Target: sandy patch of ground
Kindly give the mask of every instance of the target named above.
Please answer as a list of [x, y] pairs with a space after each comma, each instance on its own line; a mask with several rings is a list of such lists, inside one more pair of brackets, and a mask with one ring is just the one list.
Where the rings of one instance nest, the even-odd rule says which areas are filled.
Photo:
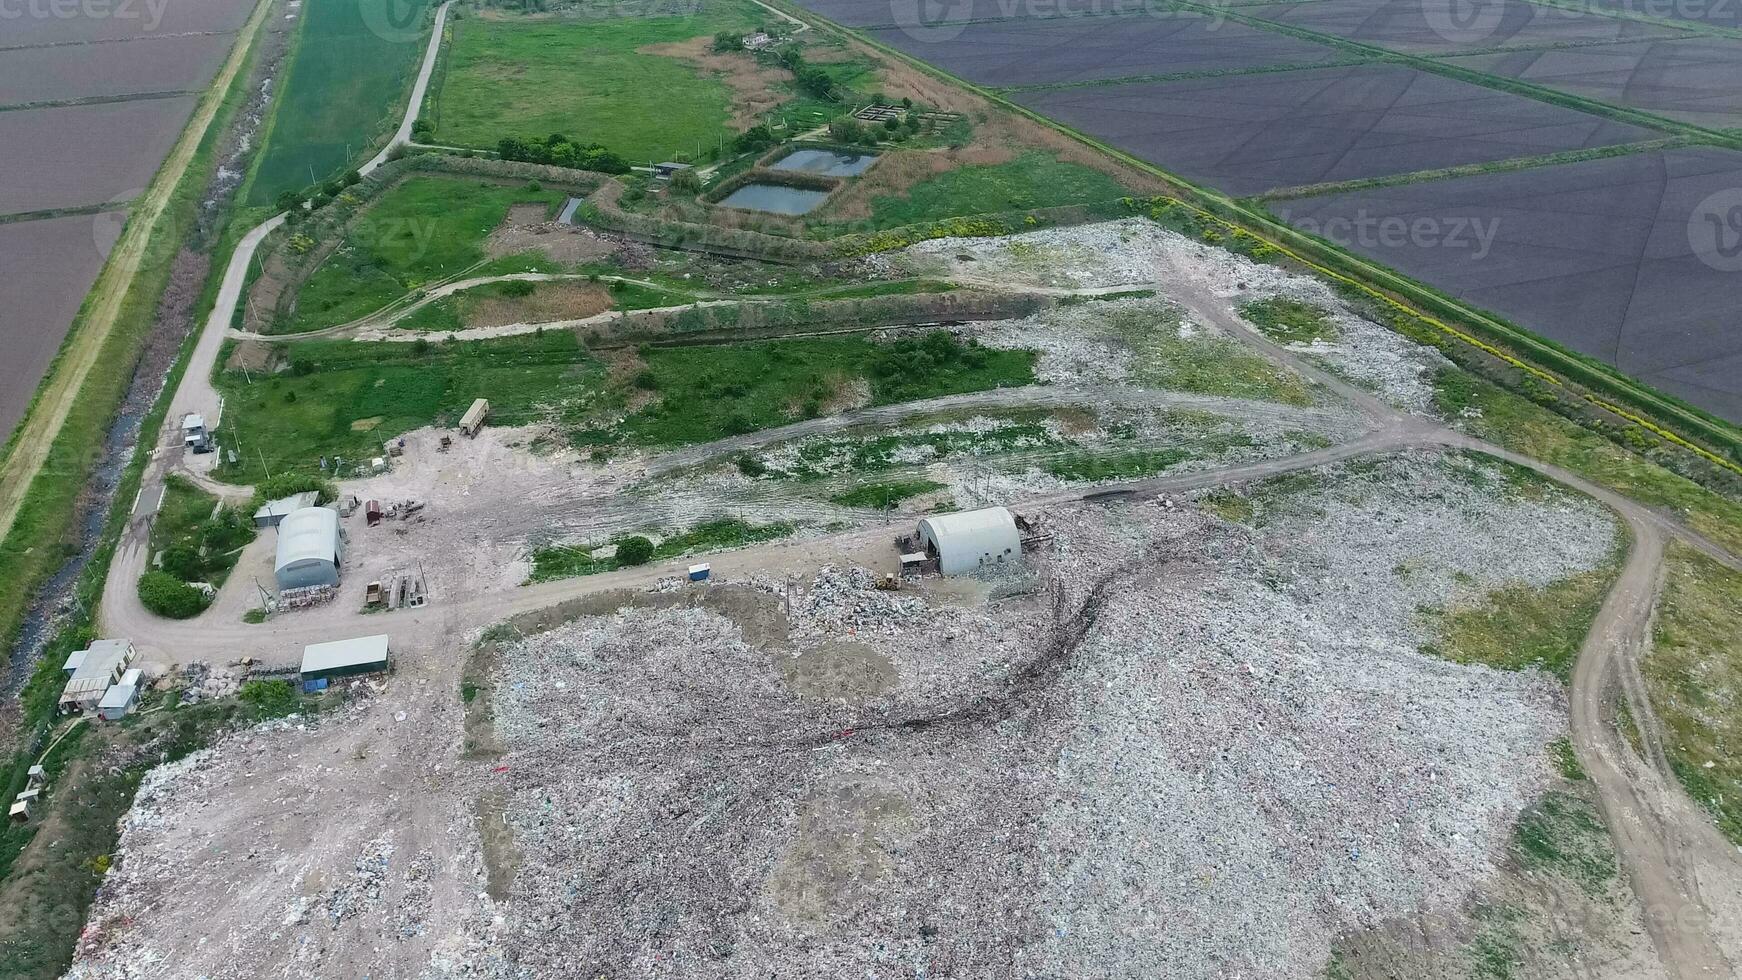
[[578, 319], [595, 315], [611, 309], [613, 302], [608, 290], [594, 283], [566, 281], [539, 282], [530, 295], [521, 297], [490, 296], [468, 301], [465, 306], [464, 323], [465, 328], [485, 328], [524, 323], [542, 323]]
[[545, 208], [541, 205], [517, 206], [485, 242], [485, 253], [493, 258], [533, 251], [541, 253], [553, 261], [566, 265], [575, 265], [616, 256], [622, 246], [618, 241], [580, 226], [572, 226], [544, 220]]

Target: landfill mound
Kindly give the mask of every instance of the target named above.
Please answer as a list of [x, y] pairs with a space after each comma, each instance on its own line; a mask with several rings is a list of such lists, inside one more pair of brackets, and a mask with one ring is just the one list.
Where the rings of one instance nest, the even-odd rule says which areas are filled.
[[[1256, 530], [1193, 511], [1145, 504], [1051, 514], [1052, 545], [981, 604], [876, 590], [869, 574], [829, 569], [812, 581], [715, 587], [708, 599], [585, 617], [510, 647], [494, 705], [510, 783], [505, 811], [518, 869], [493, 917], [443, 972], [498, 976], [843, 976], [883, 970], [949, 976], [1199, 977], [1235, 973], [1308, 976], [1322, 968], [1335, 934], [1421, 910], [1452, 911], [1495, 868], [1516, 815], [1551, 780], [1546, 745], [1566, 730], [1558, 686], [1544, 675], [1459, 666], [1416, 652], [1431, 631], [1414, 612], [1425, 597], [1549, 581], [1597, 565], [1613, 546], [1614, 527], [1593, 505], [1557, 492], [1495, 493], [1504, 473], [1423, 453], [1345, 472]], [[1408, 574], [1384, 566], [1403, 548], [1417, 559]]]

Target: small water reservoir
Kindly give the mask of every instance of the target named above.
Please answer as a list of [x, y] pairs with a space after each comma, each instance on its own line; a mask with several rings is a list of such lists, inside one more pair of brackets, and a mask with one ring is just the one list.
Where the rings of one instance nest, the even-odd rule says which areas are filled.
[[786, 215], [801, 215], [809, 212], [821, 204], [830, 192], [825, 190], [790, 187], [765, 183], [749, 183], [739, 188], [718, 203], [723, 206], [755, 210]]
[[878, 154], [849, 152], [824, 149], [798, 149], [771, 165], [770, 170], [795, 171], [837, 177], [848, 177], [860, 175], [879, 158]]

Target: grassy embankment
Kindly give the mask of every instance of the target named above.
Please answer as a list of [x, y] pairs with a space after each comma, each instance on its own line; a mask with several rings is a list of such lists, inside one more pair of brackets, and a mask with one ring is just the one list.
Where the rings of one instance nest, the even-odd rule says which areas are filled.
[[871, 216], [867, 220], [850, 222], [838, 230], [879, 231], [962, 217], [1068, 206], [1104, 206], [1110, 215], [1117, 201], [1130, 193], [1108, 174], [1078, 164], [1064, 161], [1037, 150], [1030, 150], [1005, 163], [958, 167], [913, 184], [902, 195], [880, 195], [871, 200]]
[[1694, 529], [1735, 554], [1742, 554], [1742, 505], [1624, 449], [1602, 435], [1575, 424], [1511, 392], [1460, 370], [1446, 369], [1436, 381], [1436, 399], [1439, 410], [1469, 432], [1505, 448], [1563, 468], [1642, 503], [1672, 512]]
[[480, 264], [485, 258], [483, 243], [515, 204], [534, 203], [553, 210], [563, 199], [563, 193], [526, 186], [516, 187], [459, 178], [418, 176], [390, 188], [348, 231], [345, 243], [320, 265], [301, 289], [295, 314], [278, 332], [295, 333], [342, 324], [373, 313], [429, 283], [451, 278]]
[[1328, 320], [1329, 312], [1313, 304], [1285, 298], [1272, 298], [1244, 303], [1239, 309], [1241, 316], [1269, 338], [1281, 344], [1306, 343], [1335, 340], [1338, 335], [1337, 327]]
[[236, 508], [220, 506], [218, 499], [178, 475], [166, 478], [164, 498], [151, 529], [150, 548], [159, 563], [142, 576], [137, 588], [143, 605], [158, 615], [176, 619], [190, 618], [210, 606], [210, 597], [200, 586], [220, 587], [236, 564], [242, 550], [256, 535], [249, 515]]
[[287, 73], [275, 86], [274, 108], [262, 138], [266, 144], [250, 174], [246, 204], [269, 205], [281, 191], [300, 189], [331, 178], [360, 162], [397, 125], [401, 101], [414, 80], [427, 39], [425, 12], [435, 6], [432, 0], [305, 0], [296, 51]]
[[1664, 728], [1663, 749], [1675, 773], [1694, 800], [1708, 810], [1724, 835], [1742, 846], [1742, 639], [1742, 576], [1684, 545], [1674, 544], [1666, 555], [1667, 573], [1651, 649], [1642, 668], [1654, 712]]
[[768, 16], [762, 9], [740, 0], [729, 0], [673, 16], [591, 17], [542, 21], [506, 15], [461, 18], [454, 24], [445, 61], [443, 84], [435, 98], [433, 142], [492, 150], [503, 137], [544, 138], [556, 133], [601, 144], [635, 163], [695, 154], [697, 146], [714, 147], [731, 138], [732, 93], [725, 83], [676, 58], [640, 51], [644, 47], [710, 36], [721, 30], [748, 31]]
[[[784, 522], [759, 525], [729, 518], [708, 521], [654, 543], [649, 561], [664, 561], [716, 551], [733, 549], [786, 537], [797, 529], [796, 525]], [[602, 549], [603, 544], [586, 547], [552, 546], [539, 549], [533, 553], [533, 569], [529, 583], [614, 571], [631, 565], [616, 556], [593, 558], [590, 552]]]

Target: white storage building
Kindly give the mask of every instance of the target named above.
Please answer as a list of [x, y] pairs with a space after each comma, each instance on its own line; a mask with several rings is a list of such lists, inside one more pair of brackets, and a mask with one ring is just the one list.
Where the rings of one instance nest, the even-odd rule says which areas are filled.
[[309, 645], [304, 650], [300, 672], [303, 681], [320, 680], [388, 670], [389, 663], [389, 636], [385, 634]]
[[322, 507], [308, 507], [290, 513], [279, 522], [275, 566], [275, 579], [280, 590], [339, 584], [344, 542], [337, 511]]
[[95, 710], [111, 686], [122, 680], [123, 672], [134, 659], [136, 652], [130, 641], [123, 639], [107, 639], [94, 642], [89, 649], [77, 652], [70, 656], [65, 664], [68, 680], [59, 702], [61, 712], [85, 712]]
[[917, 533], [929, 556], [938, 560], [940, 572], [945, 575], [969, 573], [1019, 558], [1021, 554], [1021, 538], [1014, 517], [1005, 507], [994, 507], [980, 510], [929, 517], [919, 522]]
[[317, 491], [309, 491], [272, 501], [265, 504], [254, 513], [253, 521], [256, 528], [277, 527], [284, 518], [298, 510], [314, 507], [318, 501], [319, 495]]
[[97, 709], [99, 717], [107, 721], [117, 721], [126, 716], [137, 703], [143, 683], [141, 670], [134, 668], [126, 671], [120, 682], [110, 687], [99, 703]]

